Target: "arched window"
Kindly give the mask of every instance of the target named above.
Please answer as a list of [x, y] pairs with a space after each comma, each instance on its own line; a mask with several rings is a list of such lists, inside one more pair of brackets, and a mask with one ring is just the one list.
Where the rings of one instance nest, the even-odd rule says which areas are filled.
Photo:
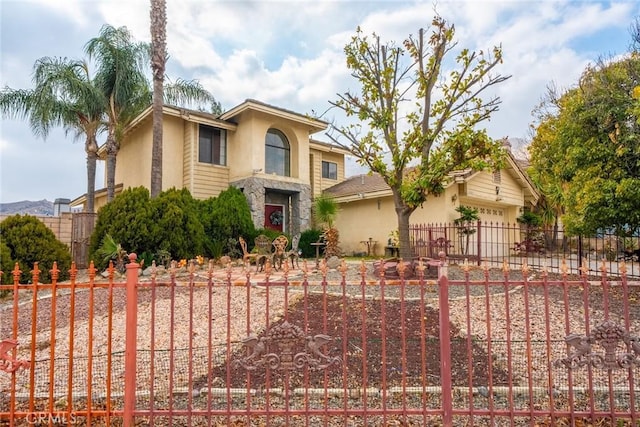
[[269, 129], [266, 134], [265, 149], [265, 172], [269, 174], [274, 173], [283, 176], [290, 176], [290, 145], [285, 135], [281, 131], [274, 129]]

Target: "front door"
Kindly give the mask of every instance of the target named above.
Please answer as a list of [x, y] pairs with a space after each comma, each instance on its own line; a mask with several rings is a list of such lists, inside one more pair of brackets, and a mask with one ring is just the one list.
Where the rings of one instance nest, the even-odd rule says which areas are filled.
[[277, 205], [265, 204], [265, 220], [264, 227], [270, 229], [282, 232], [284, 231], [285, 216], [284, 215], [284, 205]]

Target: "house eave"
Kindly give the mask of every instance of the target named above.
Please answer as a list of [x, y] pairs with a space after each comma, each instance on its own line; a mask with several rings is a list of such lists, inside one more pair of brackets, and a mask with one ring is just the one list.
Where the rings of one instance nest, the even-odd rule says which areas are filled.
[[241, 104], [224, 113], [219, 117], [223, 120], [230, 120], [242, 113], [248, 111], [256, 111], [271, 115], [274, 115], [306, 126], [309, 130], [309, 135], [326, 129], [328, 127], [328, 123], [321, 120], [317, 119], [288, 110], [266, 104], [256, 100], [249, 99]]
[[392, 192], [389, 188], [388, 190], [382, 190], [363, 193], [356, 193], [334, 197], [333, 198], [334, 201], [339, 204], [342, 203], [347, 203], [357, 201], [376, 199], [390, 197], [394, 194]]
[[310, 140], [309, 146], [311, 150], [312, 149], [323, 152], [340, 154], [345, 155], [351, 155], [350, 151], [347, 150], [339, 146], [319, 141], [314, 140]]
[[[179, 117], [186, 121], [212, 126], [231, 131], [236, 131], [238, 126], [237, 124], [225, 121], [218, 118], [212, 114], [168, 105], [163, 105], [163, 116]], [[152, 115], [153, 111], [152, 106], [149, 106], [136, 117], [132, 121], [123, 132], [123, 137], [125, 137], [146, 122], [152, 119]], [[97, 153], [100, 159], [104, 159], [106, 154], [106, 144], [102, 144]]]

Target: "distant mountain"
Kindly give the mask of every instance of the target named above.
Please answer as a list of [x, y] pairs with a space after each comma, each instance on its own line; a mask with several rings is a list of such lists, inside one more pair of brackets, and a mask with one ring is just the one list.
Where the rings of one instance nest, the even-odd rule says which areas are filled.
[[0, 203], [0, 215], [27, 214], [41, 216], [53, 216], [54, 210], [54, 203], [46, 200], [34, 201], [24, 201], [8, 203]]

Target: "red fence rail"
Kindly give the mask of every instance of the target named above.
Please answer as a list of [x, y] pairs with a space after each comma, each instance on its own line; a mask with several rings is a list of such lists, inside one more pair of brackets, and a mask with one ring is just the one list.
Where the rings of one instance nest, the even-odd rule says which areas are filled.
[[640, 234], [624, 237], [605, 230], [595, 236], [569, 236], [561, 229], [557, 230], [526, 226], [516, 223], [504, 223], [477, 221], [462, 226], [450, 223], [410, 224], [410, 239], [414, 256], [418, 257], [437, 258], [440, 251], [444, 251], [449, 258], [458, 262], [465, 259], [479, 265], [486, 262], [494, 266], [500, 266], [505, 261], [513, 268], [519, 268], [525, 262], [533, 268], [558, 272], [565, 267], [573, 274], [579, 274], [585, 265], [591, 275], [599, 275], [602, 262], [606, 263], [609, 274], [617, 276], [620, 267], [624, 262], [627, 278], [640, 279]]
[[586, 275], [571, 279], [566, 270], [558, 275], [524, 266], [517, 270], [439, 265], [437, 280], [427, 279], [422, 264], [401, 264], [399, 281], [382, 276], [372, 280], [370, 265], [343, 266], [336, 272], [322, 266], [318, 281], [307, 268], [275, 272], [267, 266], [264, 275], [229, 266], [223, 269], [191, 267], [186, 274], [175, 268], [166, 276], [139, 276], [138, 266], [132, 257], [124, 282], [118, 282], [113, 268], [105, 281], [90, 267], [86, 282], [78, 282], [75, 268], [68, 283], [39, 283], [36, 264], [30, 285], [18, 285], [19, 272], [14, 271], [15, 284], [0, 286], [9, 295], [0, 302], [0, 370], [0, 421], [13, 425], [47, 424], [128, 425], [143, 421], [151, 425], [392, 425], [497, 425], [501, 423], [540, 425], [588, 420], [606, 425], [637, 426], [640, 422], [640, 287], [621, 270], [619, 280], [611, 280], [603, 263], [601, 280], [592, 283]]

